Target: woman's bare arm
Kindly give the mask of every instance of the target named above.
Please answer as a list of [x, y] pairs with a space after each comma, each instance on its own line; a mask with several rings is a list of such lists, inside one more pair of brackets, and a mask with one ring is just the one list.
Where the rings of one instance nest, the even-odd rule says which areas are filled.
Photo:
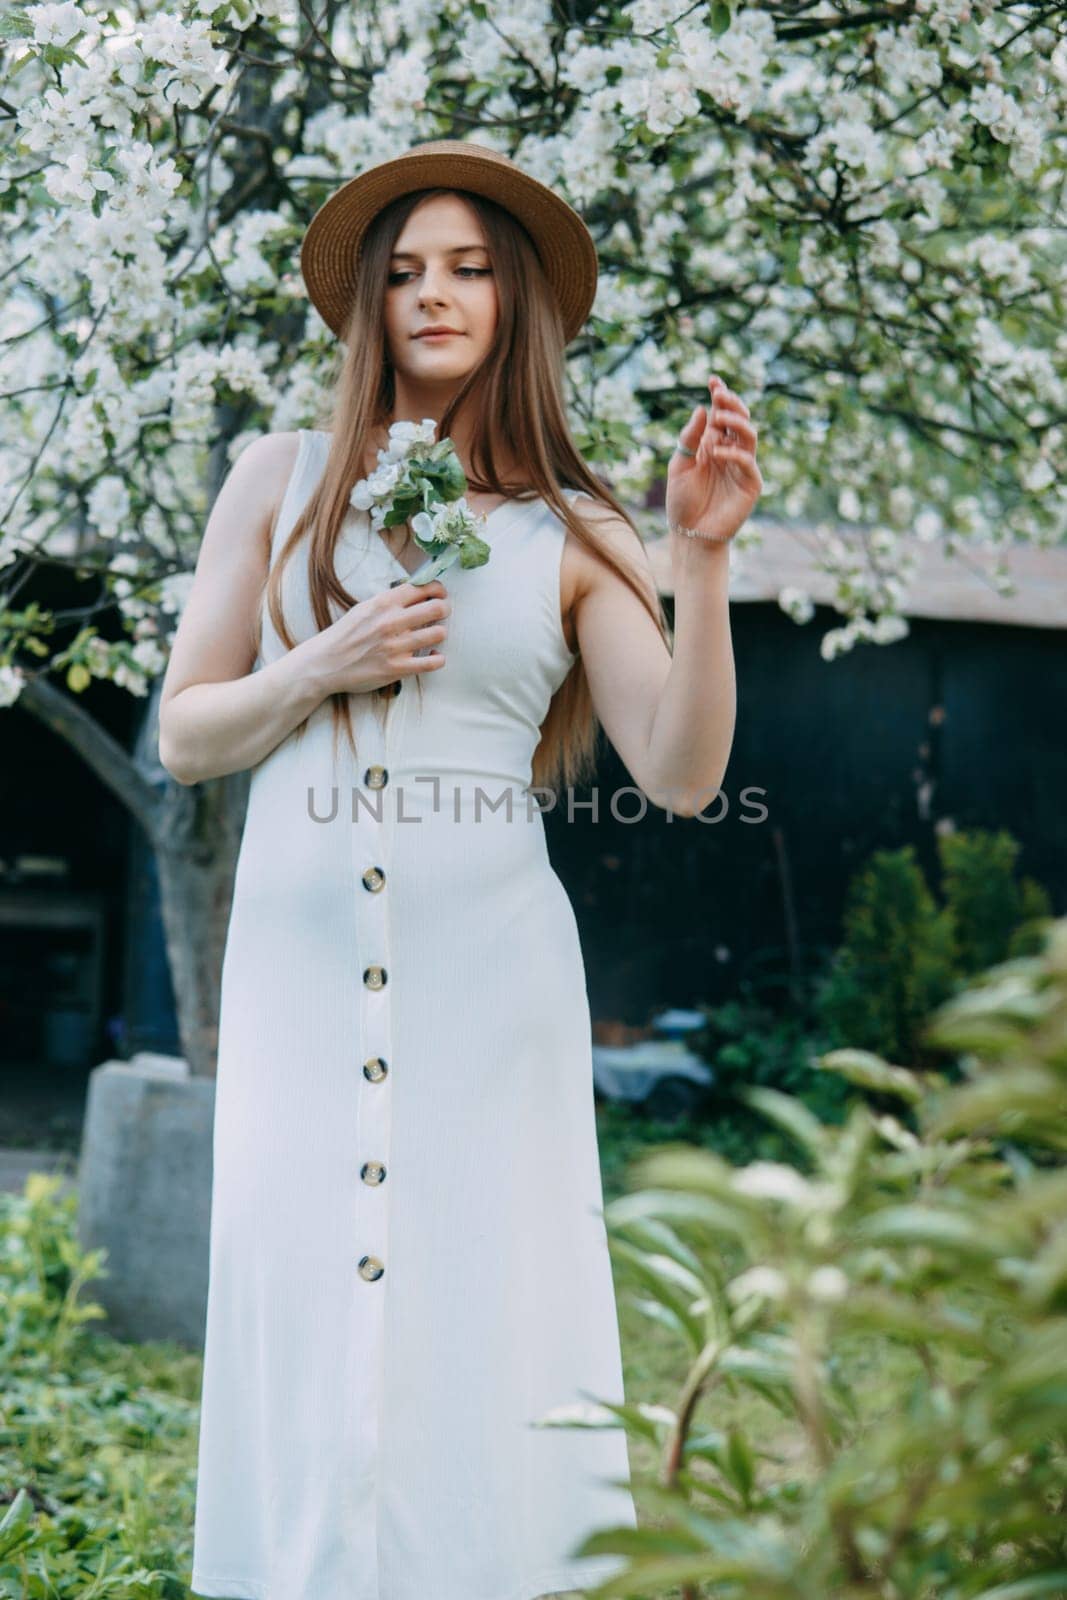
[[246, 769], [262, 761], [333, 692], [362, 693], [401, 677], [443, 666], [440, 652], [413, 660], [414, 649], [442, 641], [448, 631], [442, 620], [452, 608], [439, 581], [418, 588], [407, 584], [355, 604], [328, 628], [299, 643], [279, 659], [253, 671], [258, 645], [260, 609], [269, 568], [271, 530], [295, 461], [298, 434], [278, 432], [252, 441], [235, 461], [212, 508], [198, 556], [193, 582], [174, 640], [162, 690], [159, 717], [160, 763], [185, 786]]
[[271, 751], [319, 704], [323, 696], [296, 650], [254, 673], [260, 605], [268, 571], [271, 526], [294, 462], [299, 437], [293, 432], [267, 435], [250, 443], [233, 464], [213, 505], [199, 552], [192, 586], [176, 633], [162, 689], [159, 718], [159, 760], [179, 783], [189, 784], [251, 767]]
[[[654, 804], [686, 818], [709, 803], [725, 771], [732, 742], [737, 707], [728, 604], [728, 545], [694, 548], [693, 542], [676, 536], [672, 553], [676, 584], [673, 652], [669, 650], [644, 606], [610, 567], [583, 552], [577, 563], [580, 575], [575, 611], [576, 631], [596, 714], [634, 781]], [[608, 507], [581, 500], [574, 509], [607, 540], [655, 599], [656, 591], [648, 557], [629, 525]]]
[[[759, 431], [745, 402], [715, 373], [709, 377], [710, 409], [698, 404], [678, 435], [678, 446], [668, 466], [665, 502], [675, 589], [674, 648], [668, 652], [649, 616], [619, 578], [602, 564], [589, 570], [577, 587], [574, 609], [576, 631], [596, 711], [618, 753], [648, 797], [682, 816], [698, 816], [718, 792], [732, 749], [737, 703], [735, 667], [730, 630], [729, 591], [729, 545], [759, 499], [764, 483], [756, 458]], [[598, 530], [631, 545], [634, 534], [610, 507], [595, 508], [607, 526]], [[634, 567], [651, 584], [647, 553]]]

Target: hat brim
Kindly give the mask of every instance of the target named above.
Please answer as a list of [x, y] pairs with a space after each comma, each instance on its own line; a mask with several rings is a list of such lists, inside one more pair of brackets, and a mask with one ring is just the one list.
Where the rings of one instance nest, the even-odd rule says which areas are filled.
[[497, 151], [465, 141], [443, 140], [421, 144], [354, 177], [329, 196], [310, 221], [300, 248], [300, 267], [310, 299], [328, 326], [340, 337], [354, 296], [362, 240], [372, 219], [392, 198], [424, 188], [443, 187], [468, 190], [493, 200], [514, 214], [528, 231], [560, 307], [567, 343], [582, 329], [595, 297], [598, 267], [595, 243], [582, 218], [568, 203]]

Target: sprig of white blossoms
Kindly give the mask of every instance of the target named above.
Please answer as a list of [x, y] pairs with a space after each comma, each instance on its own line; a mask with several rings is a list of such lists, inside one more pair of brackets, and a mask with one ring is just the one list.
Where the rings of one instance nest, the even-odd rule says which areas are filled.
[[356, 509], [369, 511], [373, 532], [409, 521], [415, 541], [430, 557], [408, 579], [421, 587], [458, 561], [462, 567], [476, 567], [487, 563], [491, 551], [483, 536], [488, 518], [471, 510], [465, 498], [466, 478], [450, 437], [435, 442], [436, 421], [425, 417], [421, 422], [397, 421], [390, 427], [387, 447], [378, 450], [378, 467], [368, 478], [362, 479], [351, 489], [350, 502]]

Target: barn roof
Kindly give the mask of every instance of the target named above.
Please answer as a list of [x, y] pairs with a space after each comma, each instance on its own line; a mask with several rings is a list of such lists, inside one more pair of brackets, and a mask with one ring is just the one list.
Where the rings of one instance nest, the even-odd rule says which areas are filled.
[[[1005, 545], [971, 542], [956, 558], [946, 555], [941, 544], [906, 536], [902, 541], [906, 553], [916, 558], [915, 577], [905, 591], [901, 609], [906, 616], [978, 621], [1048, 628], [1067, 628], [1067, 542], [1044, 550], [1028, 543]], [[820, 536], [812, 527], [753, 519], [745, 526], [761, 534], [761, 544], [731, 550], [730, 592], [732, 601], [777, 601], [780, 590], [793, 586], [806, 592], [816, 604], [832, 604], [836, 580], [817, 565]], [[669, 540], [663, 533], [663, 510], [637, 509], [633, 519], [646, 538], [646, 548], [660, 592], [668, 597], [674, 593]], [[1006, 566], [1015, 593], [1000, 594], [992, 576], [999, 562]]]

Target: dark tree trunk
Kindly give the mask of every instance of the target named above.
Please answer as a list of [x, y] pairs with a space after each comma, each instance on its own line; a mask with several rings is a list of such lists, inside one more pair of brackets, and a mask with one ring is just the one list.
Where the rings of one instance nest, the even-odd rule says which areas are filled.
[[168, 785], [161, 809], [161, 829], [155, 845], [162, 919], [184, 1054], [194, 1075], [212, 1075], [216, 1068], [221, 970], [232, 898], [233, 880], [247, 800], [249, 774], [241, 773], [193, 786]]

